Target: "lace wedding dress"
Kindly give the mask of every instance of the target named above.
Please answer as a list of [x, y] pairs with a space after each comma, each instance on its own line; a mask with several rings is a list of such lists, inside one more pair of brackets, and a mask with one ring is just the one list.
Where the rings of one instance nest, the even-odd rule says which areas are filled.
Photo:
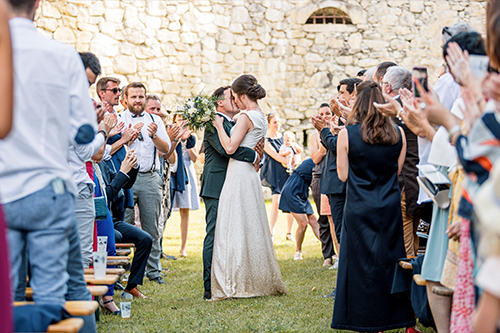
[[[287, 293], [281, 274], [271, 237], [263, 194], [259, 175], [252, 164], [230, 159], [225, 180], [219, 201], [218, 214], [215, 232], [212, 267], [211, 272], [211, 290], [213, 299], [232, 297], [237, 298], [244, 298]], [[241, 113], [247, 115], [255, 126], [244, 138], [240, 145], [253, 149], [260, 139], [265, 136], [267, 128], [267, 120], [264, 114], [256, 109]]]

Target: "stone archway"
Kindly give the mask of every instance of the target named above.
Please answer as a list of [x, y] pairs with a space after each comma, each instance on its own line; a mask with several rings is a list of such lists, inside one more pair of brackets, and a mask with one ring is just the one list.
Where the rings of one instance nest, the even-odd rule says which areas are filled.
[[367, 20], [367, 16], [365, 11], [359, 6], [348, 4], [343, 1], [333, 0], [323, 0], [316, 3], [310, 3], [310, 4], [294, 10], [289, 14], [293, 22], [297, 24], [305, 24], [307, 20], [312, 14], [318, 10], [329, 7], [337, 8], [348, 14], [354, 25], [359, 24], [366, 24]]

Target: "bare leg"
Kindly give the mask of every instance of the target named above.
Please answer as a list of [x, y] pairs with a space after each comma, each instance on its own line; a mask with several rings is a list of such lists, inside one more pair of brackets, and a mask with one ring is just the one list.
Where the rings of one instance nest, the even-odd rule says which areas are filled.
[[314, 233], [317, 238], [317, 239], [321, 241], [320, 236], [319, 228], [319, 224], [317, 218], [314, 214], [310, 214], [312, 215], [308, 215], [308, 223], [311, 227], [312, 228]]
[[273, 194], [272, 197], [272, 203], [270, 215], [270, 222], [271, 236], [274, 237], [275, 233], [276, 225], [278, 217], [278, 210], [280, 195], [278, 194]]
[[339, 253], [340, 245], [336, 236], [335, 232], [335, 228], [333, 220], [331, 215], [328, 215], [328, 219], [330, 224], [330, 230], [332, 238], [335, 251], [338, 257]]
[[183, 208], [179, 209], [181, 221], [181, 248], [180, 253], [181, 257], [187, 257], [186, 246], [188, 233], [189, 215], [189, 209], [186, 209]]
[[[115, 312], [120, 310], [116, 305], [114, 302], [109, 302], [112, 301], [113, 301], [113, 296], [101, 296], [102, 302], [103, 302], [103, 306], [112, 312]], [[110, 303], [107, 303], [108, 302]], [[105, 303], [107, 304], [104, 304]]]
[[308, 218], [306, 214], [303, 214], [291, 213], [297, 222], [298, 226], [297, 225], [296, 236], [296, 252], [302, 252], [302, 245], [304, 238], [306, 229], [309, 222]]
[[292, 214], [288, 213], [290, 214], [287, 214], [287, 233], [290, 234], [291, 234], [293, 225], [294, 218]]
[[441, 286], [441, 284], [437, 282], [426, 280], [427, 294], [429, 302], [430, 307], [435, 321], [438, 333], [449, 333], [450, 329], [451, 305], [452, 297], [448, 297], [435, 294], [431, 291], [433, 286]]

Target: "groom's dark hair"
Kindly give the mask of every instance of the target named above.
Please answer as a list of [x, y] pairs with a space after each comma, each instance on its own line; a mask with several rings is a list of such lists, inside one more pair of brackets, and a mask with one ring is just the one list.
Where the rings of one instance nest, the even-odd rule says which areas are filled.
[[223, 99], [224, 95], [224, 93], [226, 90], [231, 88], [231, 86], [224, 86], [217, 88], [212, 95], [213, 100], [215, 105], [216, 108], [217, 106], [217, 101]]

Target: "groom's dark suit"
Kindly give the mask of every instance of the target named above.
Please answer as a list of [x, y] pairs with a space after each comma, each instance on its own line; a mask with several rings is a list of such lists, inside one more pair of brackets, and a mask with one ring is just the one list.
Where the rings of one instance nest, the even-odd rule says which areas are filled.
[[[229, 159], [232, 158], [241, 161], [253, 163], [256, 156], [256, 152], [249, 148], [243, 147], [239, 147], [235, 153], [231, 155], [227, 154], [221, 144], [216, 129], [206, 129], [204, 135], [204, 142], [205, 162], [201, 182], [201, 191], [200, 196], [204, 199], [206, 210], [206, 235], [203, 247], [203, 263], [204, 267], [203, 272], [204, 286], [205, 292], [211, 292], [211, 269], [216, 220], [220, 194], [225, 180]], [[224, 117], [223, 125], [227, 134], [230, 135], [230, 130], [235, 125]]]

